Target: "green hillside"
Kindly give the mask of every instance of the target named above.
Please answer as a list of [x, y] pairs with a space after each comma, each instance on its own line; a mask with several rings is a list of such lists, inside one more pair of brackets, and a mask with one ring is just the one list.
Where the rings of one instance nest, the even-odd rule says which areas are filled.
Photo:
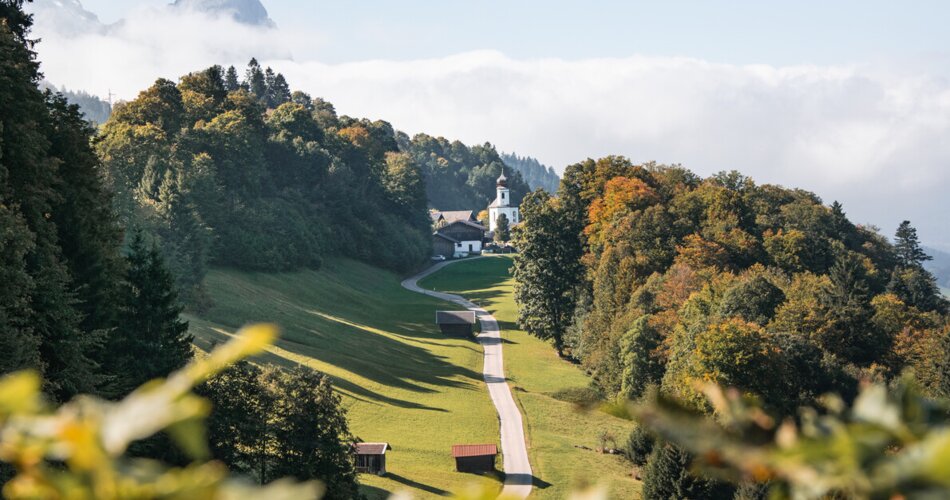
[[249, 321], [272, 321], [282, 326], [283, 336], [267, 360], [281, 364], [302, 363], [332, 375], [345, 401], [352, 432], [366, 441], [387, 441], [394, 447], [388, 456], [388, 477], [361, 475], [360, 480], [370, 498], [385, 498], [391, 492], [408, 491], [416, 498], [426, 498], [461, 490], [473, 483], [500, 490], [500, 482], [495, 478], [456, 473], [449, 449], [453, 443], [498, 442], [498, 420], [481, 376], [482, 351], [474, 341], [442, 338], [433, 323], [433, 312], [447, 304], [401, 289], [397, 275], [352, 261], [331, 259], [320, 270], [273, 274], [212, 270], [204, 282], [216, 306], [200, 317], [188, 317], [198, 345], [205, 348]]
[[632, 423], [598, 411], [584, 412], [575, 409], [573, 404], [555, 399], [551, 395], [561, 390], [588, 387], [589, 379], [577, 366], [557, 358], [551, 346], [517, 329], [517, 310], [513, 298], [513, 280], [507, 272], [512, 262], [510, 257], [498, 256], [453, 264], [419, 283], [427, 288], [460, 294], [477, 302], [495, 315], [503, 331], [505, 368], [512, 385], [514, 395], [525, 414], [530, 457], [538, 488], [531, 498], [565, 498], [572, 489], [589, 485], [605, 485], [609, 490], [609, 498], [635, 498], [639, 496], [640, 484], [630, 477], [631, 468], [620, 456], [604, 455], [591, 450], [599, 447], [600, 435], [607, 431], [622, 443], [633, 427]]

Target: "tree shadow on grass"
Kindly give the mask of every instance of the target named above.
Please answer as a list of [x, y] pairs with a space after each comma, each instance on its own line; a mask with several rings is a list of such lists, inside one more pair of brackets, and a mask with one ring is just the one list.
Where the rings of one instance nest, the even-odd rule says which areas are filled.
[[[390, 397], [368, 389], [351, 381], [331, 375], [335, 387], [342, 392], [347, 393], [356, 399], [369, 400], [402, 408], [417, 409], [442, 412], [448, 412], [443, 408], [433, 407], [402, 399]], [[300, 359], [294, 359], [291, 353], [307, 357], [307, 354], [294, 349], [285, 342], [278, 342], [277, 346], [284, 352], [266, 352], [255, 356], [255, 360], [262, 363], [268, 363], [285, 367], [291, 367], [304, 364]], [[202, 329], [201, 335], [196, 337], [195, 343], [205, 350], [215, 344], [225, 343], [232, 335], [219, 329], [218, 328]], [[428, 388], [413, 386], [417, 388], [416, 392], [435, 392]], [[474, 390], [478, 390], [479, 384], [473, 381], [469, 386]], [[450, 380], [448, 385], [463, 386], [459, 382]], [[480, 374], [475, 375], [477, 381], [481, 380]], [[316, 356], [310, 356], [316, 359], [321, 359]], [[360, 375], [366, 376], [365, 372]]]
[[359, 486], [360, 492], [365, 495], [367, 499], [372, 500], [385, 500], [391, 497], [391, 492], [382, 488], [377, 487], [368, 485], [361, 483]]
[[503, 473], [500, 473], [500, 480], [507, 484], [522, 485], [531, 484], [534, 488], [545, 489], [553, 485], [536, 476], [529, 474], [513, 474], [507, 475]]
[[390, 472], [386, 474], [386, 477], [392, 480], [408, 487], [418, 489], [433, 494], [441, 496], [451, 496], [450, 492], [437, 487], [421, 483]]

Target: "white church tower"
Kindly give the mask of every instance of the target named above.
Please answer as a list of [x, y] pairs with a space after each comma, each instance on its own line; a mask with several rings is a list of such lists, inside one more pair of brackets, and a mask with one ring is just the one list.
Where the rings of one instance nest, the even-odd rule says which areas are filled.
[[496, 184], [496, 198], [489, 206], [489, 226], [490, 231], [495, 231], [497, 227], [497, 220], [500, 215], [504, 213], [510, 226], [520, 222], [519, 208], [516, 206], [511, 206], [510, 191], [507, 186], [507, 179], [504, 174], [504, 168]]

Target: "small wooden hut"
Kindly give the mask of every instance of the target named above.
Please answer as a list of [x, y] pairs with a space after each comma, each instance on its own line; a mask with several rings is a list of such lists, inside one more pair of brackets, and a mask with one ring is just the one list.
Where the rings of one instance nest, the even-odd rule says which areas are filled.
[[472, 445], [452, 445], [452, 454], [456, 462], [456, 470], [460, 472], [481, 473], [490, 472], [495, 470], [495, 460], [497, 453], [497, 446], [494, 444], [476, 444]]
[[475, 313], [471, 311], [436, 311], [436, 322], [439, 326], [442, 333], [447, 336], [452, 336], [461, 337], [472, 336], [476, 318]]
[[356, 443], [356, 468], [358, 472], [370, 473], [382, 476], [386, 474], [386, 451], [392, 449], [388, 443]]

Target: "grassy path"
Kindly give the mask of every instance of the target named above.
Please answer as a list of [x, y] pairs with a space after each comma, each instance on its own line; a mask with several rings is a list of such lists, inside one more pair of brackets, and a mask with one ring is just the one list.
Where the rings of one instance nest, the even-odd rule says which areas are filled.
[[506, 371], [516, 399], [524, 413], [531, 462], [537, 480], [532, 498], [564, 498], [574, 489], [594, 485], [607, 487], [609, 498], [639, 498], [641, 485], [629, 476], [630, 468], [620, 457], [600, 454], [580, 447], [597, 448], [604, 432], [620, 440], [625, 439], [632, 426], [630, 422], [599, 412], [580, 412], [571, 404], [551, 397], [562, 390], [587, 387], [589, 380], [579, 368], [558, 358], [550, 345], [516, 329], [517, 311], [513, 298], [513, 280], [509, 277], [510, 257], [498, 256], [454, 264], [420, 282], [426, 288], [462, 295], [490, 311], [499, 321], [503, 336]]
[[285, 365], [300, 363], [331, 374], [344, 400], [352, 432], [366, 441], [388, 441], [394, 448], [387, 455], [388, 476], [361, 475], [360, 480], [369, 498], [385, 498], [396, 492], [407, 492], [414, 498], [433, 498], [475, 487], [500, 492], [501, 484], [497, 478], [455, 472], [450, 452], [452, 444], [471, 442], [498, 442], [499, 423], [482, 377], [482, 350], [474, 340], [444, 338], [433, 323], [434, 310], [446, 308], [447, 303], [402, 289], [398, 276], [366, 265], [346, 260], [327, 260], [322, 270], [277, 274], [251, 273], [215, 270], [206, 278], [206, 286], [216, 306], [199, 317], [188, 317], [197, 344], [202, 347], [224, 339], [243, 324], [254, 321], [270, 321], [282, 326], [282, 338], [263, 360]]

